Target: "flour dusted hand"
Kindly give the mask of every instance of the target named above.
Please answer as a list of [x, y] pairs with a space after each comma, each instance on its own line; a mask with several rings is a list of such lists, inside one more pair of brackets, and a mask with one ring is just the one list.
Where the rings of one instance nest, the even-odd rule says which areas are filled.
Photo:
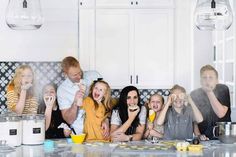
[[28, 84], [24, 84], [20, 87], [22, 88], [20, 89], [27, 90], [31, 87], [34, 86], [30, 83], [26, 83]]
[[48, 106], [53, 106], [54, 103], [56, 98], [55, 96], [44, 96], [44, 101], [47, 107]]

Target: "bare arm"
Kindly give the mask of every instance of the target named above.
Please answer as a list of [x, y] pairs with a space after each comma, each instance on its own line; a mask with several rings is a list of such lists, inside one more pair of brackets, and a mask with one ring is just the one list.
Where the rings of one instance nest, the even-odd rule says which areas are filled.
[[77, 104], [73, 103], [71, 107], [70, 108], [61, 110], [62, 116], [65, 121], [69, 124], [71, 124], [76, 120], [77, 116], [78, 108]]
[[112, 141], [129, 141], [131, 136], [132, 136], [132, 140], [136, 141], [141, 140], [144, 132], [145, 126], [146, 125], [139, 125], [136, 130], [135, 134], [131, 135], [127, 135], [123, 132], [115, 132], [115, 130], [116, 130], [120, 127], [117, 125], [113, 125], [112, 123], [111, 128], [111, 132], [113, 132], [113, 133], [111, 137]]
[[224, 117], [228, 110], [228, 107], [221, 104], [218, 100], [213, 92], [214, 91], [209, 91], [211, 92], [207, 92], [207, 95], [210, 101], [210, 103], [214, 111], [219, 118], [220, 118]]
[[202, 135], [199, 129], [198, 124], [194, 123], [193, 122], [194, 135], [198, 137], [200, 140], [205, 141], [210, 139], [207, 137], [203, 134]]
[[195, 136], [200, 136], [201, 134], [199, 129], [198, 124], [194, 123], [193, 123], [194, 133]]
[[50, 125], [51, 121], [52, 110], [52, 106], [47, 106], [45, 112], [45, 119], [46, 123], [45, 130], [47, 131]]
[[145, 127], [145, 125], [143, 124], [141, 125], [139, 125], [136, 130], [135, 134], [131, 135], [133, 136], [133, 140], [136, 141], [141, 140], [142, 139]]
[[188, 101], [190, 104], [192, 108], [195, 119], [197, 123], [199, 123], [203, 121], [203, 117], [201, 113], [198, 108], [197, 108], [190, 95], [188, 95]]
[[22, 89], [20, 93], [19, 99], [17, 103], [15, 108], [15, 112], [18, 114], [22, 114], [22, 113], [24, 109], [26, 99], [27, 91], [27, 90]]
[[153, 129], [151, 130], [150, 131], [150, 135], [155, 137], [162, 138], [163, 136], [163, 134]]
[[160, 113], [160, 114], [157, 120], [157, 125], [163, 125], [165, 121], [167, 111], [168, 111], [170, 104], [171, 106], [172, 100], [170, 99], [172, 99], [170, 95], [168, 98], [168, 100], [166, 104], [165, 104], [161, 112]]

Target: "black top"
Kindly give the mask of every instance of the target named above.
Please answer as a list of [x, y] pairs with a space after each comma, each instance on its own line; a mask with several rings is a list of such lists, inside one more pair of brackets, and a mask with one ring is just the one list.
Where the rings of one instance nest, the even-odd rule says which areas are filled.
[[[57, 110], [52, 110], [51, 121], [50, 125], [46, 132], [45, 133], [45, 137], [46, 139], [59, 138], [65, 138], [63, 130], [63, 128], [58, 128], [58, 126], [62, 123], [63, 123], [67, 124], [62, 117], [61, 112], [57, 104]], [[41, 114], [43, 113], [44, 115], [45, 109], [42, 109], [44, 107], [40, 106], [41, 110]]]
[[203, 122], [202, 122], [198, 124], [201, 134], [205, 134], [208, 138], [213, 139], [213, 128], [216, 124], [216, 122], [230, 122], [231, 120], [231, 116], [230, 118], [231, 113], [230, 102], [230, 97], [229, 90], [227, 86], [222, 84], [217, 84], [214, 90], [213, 91], [216, 97], [221, 104], [228, 107], [228, 109], [224, 117], [220, 118], [216, 115], [205, 92], [204, 92], [202, 88], [197, 89], [192, 92], [191, 91], [191, 96], [196, 105], [201, 112], [203, 116]]

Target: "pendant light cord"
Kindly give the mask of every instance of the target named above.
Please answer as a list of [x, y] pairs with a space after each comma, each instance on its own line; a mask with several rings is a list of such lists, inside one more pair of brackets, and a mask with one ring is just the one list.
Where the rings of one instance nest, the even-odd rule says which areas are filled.
[[25, 0], [23, 2], [23, 8], [27, 8], [27, 1]]
[[212, 0], [211, 3], [211, 8], [216, 8], [216, 4], [215, 0]]

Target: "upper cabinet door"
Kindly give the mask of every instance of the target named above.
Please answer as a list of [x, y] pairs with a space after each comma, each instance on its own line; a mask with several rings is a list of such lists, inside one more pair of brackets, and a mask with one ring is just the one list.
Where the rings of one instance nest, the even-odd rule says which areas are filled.
[[105, 81], [109, 82], [109, 83], [113, 89], [119, 88], [123, 88], [124, 85], [129, 85], [131, 76], [130, 73], [131, 69], [130, 64], [130, 54], [129, 52], [131, 47], [130, 44], [130, 14], [129, 10], [125, 9], [97, 9], [96, 14], [96, 38], [95, 45], [96, 43], [95, 50], [95, 68], [103, 77]]
[[174, 6], [174, 0], [96, 0], [96, 7], [99, 8], [173, 8]]
[[131, 5], [131, 0], [96, 0], [96, 7], [99, 8], [129, 8]]
[[93, 65], [94, 65], [94, 61], [93, 56], [94, 58], [95, 44], [95, 10], [93, 9], [80, 9], [79, 12], [79, 59], [81, 66], [83, 70], [91, 70]]
[[141, 9], [134, 10], [134, 36], [135, 38], [134, 43], [135, 77], [135, 83], [139, 88], [166, 89], [170, 88], [173, 83], [174, 70], [173, 69], [173, 43], [174, 39], [173, 30], [173, 9], [149, 9], [145, 10]]
[[79, 8], [81, 9], [94, 8], [95, 6], [95, 0], [79, 0]]
[[173, 8], [174, 6], [174, 0], [134, 0], [134, 3], [136, 7], [143, 8]]

